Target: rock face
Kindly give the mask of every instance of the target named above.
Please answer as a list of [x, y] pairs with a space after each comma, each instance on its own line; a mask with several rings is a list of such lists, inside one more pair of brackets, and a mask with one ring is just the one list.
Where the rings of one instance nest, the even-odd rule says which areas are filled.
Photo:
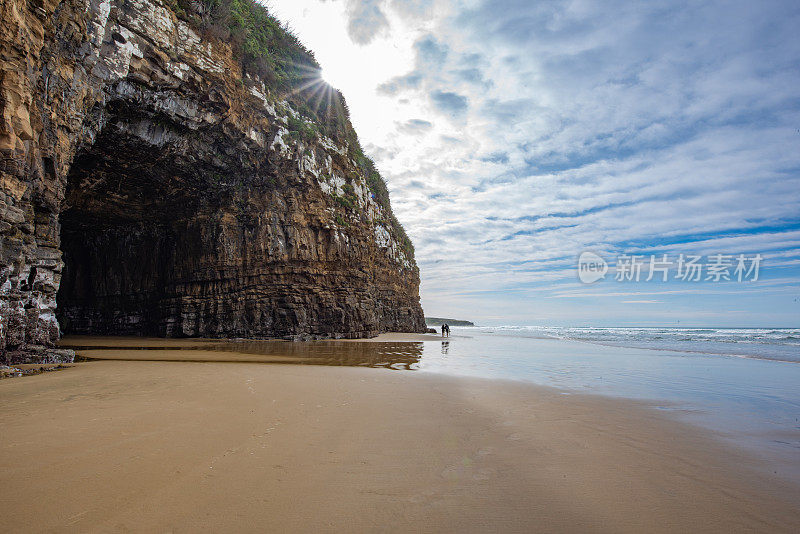
[[0, 238], [0, 351], [5, 362], [68, 359], [70, 355], [52, 348], [61, 333], [230, 337], [302, 336], [363, 337], [386, 331], [425, 331], [418, 293], [419, 277], [412, 251], [399, 240], [391, 224], [391, 211], [376, 201], [346, 146], [322, 135], [300, 135], [296, 125], [309, 126], [290, 102], [272, 94], [260, 79], [244, 76], [225, 44], [203, 39], [159, 0], [3, 0], [0, 33], [0, 155]]

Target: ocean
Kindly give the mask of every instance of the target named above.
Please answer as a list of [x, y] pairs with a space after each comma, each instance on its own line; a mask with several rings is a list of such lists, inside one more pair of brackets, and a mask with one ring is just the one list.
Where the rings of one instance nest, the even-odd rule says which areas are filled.
[[660, 350], [733, 356], [793, 362], [800, 362], [800, 328], [686, 328], [642, 327], [551, 327], [529, 326], [498, 326], [496, 327], [472, 327], [471, 331], [489, 334], [585, 341], [603, 345]]

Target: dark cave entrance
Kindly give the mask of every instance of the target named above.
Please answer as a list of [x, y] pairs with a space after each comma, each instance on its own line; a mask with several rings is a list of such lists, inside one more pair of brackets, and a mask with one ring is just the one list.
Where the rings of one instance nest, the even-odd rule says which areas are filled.
[[60, 222], [64, 267], [57, 297], [57, 316], [63, 334], [166, 336], [197, 335], [182, 321], [186, 317], [184, 306], [188, 291], [181, 282], [199, 268], [209, 225], [198, 214], [199, 195], [195, 194], [197, 178], [182, 172], [186, 167], [175, 155], [152, 144], [165, 132], [154, 131], [151, 122], [147, 140], [110, 127], [101, 132], [93, 145], [80, 151], [76, 156], [70, 170]]

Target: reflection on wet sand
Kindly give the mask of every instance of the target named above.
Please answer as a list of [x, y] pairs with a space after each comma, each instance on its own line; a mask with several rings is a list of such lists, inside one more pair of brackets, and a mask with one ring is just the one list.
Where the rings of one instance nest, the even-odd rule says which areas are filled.
[[423, 342], [382, 342], [360, 343], [337, 341], [297, 342], [277, 341], [212, 341], [187, 344], [165, 341], [161, 344], [137, 344], [136, 340], [108, 338], [108, 343], [83, 344], [78, 340], [72, 344], [68, 338], [61, 345], [66, 348], [74, 348], [79, 359], [94, 360], [181, 361], [270, 363], [286, 363], [337, 366], [353, 366], [383, 368], [398, 370], [418, 370], [424, 346]]

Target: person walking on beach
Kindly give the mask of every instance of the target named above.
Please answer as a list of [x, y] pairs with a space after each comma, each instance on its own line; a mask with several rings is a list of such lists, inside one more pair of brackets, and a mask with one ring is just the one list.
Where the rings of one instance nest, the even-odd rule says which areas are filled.
[[444, 322], [441, 326], [441, 329], [442, 337], [445, 337], [446, 325]]
[[445, 323], [443, 326], [444, 334], [446, 334], [446, 338], [450, 336], [450, 329], [449, 325]]

